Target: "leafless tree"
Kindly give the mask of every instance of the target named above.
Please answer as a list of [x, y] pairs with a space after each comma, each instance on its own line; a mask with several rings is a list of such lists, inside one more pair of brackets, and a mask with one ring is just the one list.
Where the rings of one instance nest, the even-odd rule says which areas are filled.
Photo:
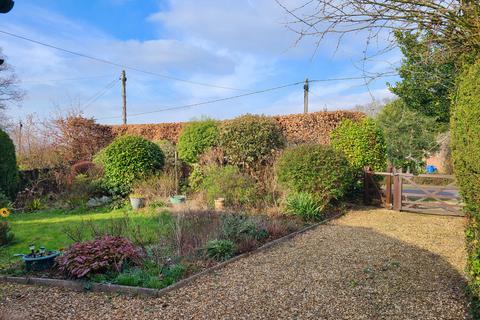
[[10, 66], [7, 63], [5, 57], [0, 48], [0, 62], [4, 61], [0, 66], [0, 110], [5, 110], [9, 102], [16, 102], [20, 101], [23, 97], [23, 92], [19, 89], [17, 85], [18, 81]]
[[[286, 4], [286, 0], [276, 0], [278, 4], [284, 8], [293, 19], [286, 24], [299, 35], [299, 39], [312, 36], [317, 38], [317, 46], [329, 35], [337, 36], [337, 47], [345, 36], [363, 32], [367, 33], [367, 45], [383, 36], [385, 31], [399, 30], [404, 31], [420, 31], [428, 33], [428, 39], [435, 45], [440, 45], [448, 48], [458, 54], [480, 50], [480, 5], [478, 0], [305, 0], [293, 8]], [[394, 47], [394, 40], [392, 36], [386, 41], [385, 48], [379, 49], [380, 53]]]

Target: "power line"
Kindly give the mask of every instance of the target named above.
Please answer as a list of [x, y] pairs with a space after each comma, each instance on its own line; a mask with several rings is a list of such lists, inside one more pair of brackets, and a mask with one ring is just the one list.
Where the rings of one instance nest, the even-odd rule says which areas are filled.
[[73, 78], [51, 79], [39, 80], [21, 80], [21, 83], [35, 83], [54, 82], [73, 81], [78, 81], [95, 79], [102, 78], [110, 77], [113, 75], [100, 75], [98, 76], [83, 77]]
[[119, 83], [119, 79], [116, 79], [114, 80], [108, 84], [102, 89], [90, 98], [87, 101], [83, 107], [81, 107], [82, 111], [84, 111], [96, 101], [112, 89], [115, 85]]
[[[141, 116], [142, 115], [157, 113], [174, 110], [183, 109], [224, 101], [241, 98], [247, 96], [264, 93], [289, 87], [301, 84], [304, 84], [304, 81], [301, 81], [283, 85], [269, 88], [250, 92], [233, 96], [222, 98], [215, 99], [201, 102], [177, 106], [165, 106], [165, 108], [151, 111], [143, 112], [139, 113], [129, 114], [129, 117]], [[309, 82], [326, 82], [337, 81], [356, 80], [365, 79], [365, 76], [358, 76], [356, 77], [330, 78], [322, 79], [317, 79], [309, 80]], [[111, 117], [96, 118], [97, 120], [116, 119], [121, 118], [121, 116], [115, 116]], [[366, 77], [369, 78], [374, 78], [372, 77]]]
[[1, 33], [20, 39], [57, 50], [65, 52], [74, 55], [106, 64], [143, 73], [171, 80], [176, 81], [202, 86], [229, 90], [242, 91], [246, 90], [223, 86], [217, 85], [183, 79], [175, 77], [168, 75], [157, 73], [145, 70], [104, 59], [88, 55], [70, 50], [66, 49], [53, 45], [39, 41], [26, 37], [14, 34], [6, 31], [0, 30], [0, 34]]
[[[143, 115], [157, 113], [174, 110], [190, 108], [192, 107], [209, 104], [224, 101], [241, 98], [242, 97], [258, 94], [272, 91], [301, 84], [305, 81], [301, 81], [297, 82], [279, 86], [265, 89], [246, 93], [238, 95], [227, 97], [210, 100], [197, 103], [188, 104], [184, 105], [167, 107], [163, 109], [156, 110], [138, 113], [133, 114], [129, 114], [129, 117], [133, 117]], [[97, 118], [97, 120], [114, 119], [121, 118], [121, 116], [116, 116], [112, 117]]]

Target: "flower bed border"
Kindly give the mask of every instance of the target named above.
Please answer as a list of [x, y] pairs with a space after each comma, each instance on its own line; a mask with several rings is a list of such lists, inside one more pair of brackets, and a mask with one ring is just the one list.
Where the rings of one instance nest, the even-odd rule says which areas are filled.
[[58, 287], [78, 291], [85, 291], [111, 293], [119, 293], [129, 295], [141, 295], [155, 297], [160, 297], [171, 291], [185, 286], [205, 275], [209, 274], [230, 264], [236, 261], [257, 253], [268, 249], [278, 244], [282, 243], [308, 231], [342, 216], [344, 212], [333, 216], [322, 221], [269, 242], [254, 250], [236, 256], [228, 260], [206, 269], [187, 278], [181, 280], [171, 285], [161, 289], [157, 289], [111, 284], [92, 283], [87, 281], [55, 279], [47, 278], [25, 277], [0, 276], [0, 282], [13, 283], [28, 285], [35, 285], [51, 287]]

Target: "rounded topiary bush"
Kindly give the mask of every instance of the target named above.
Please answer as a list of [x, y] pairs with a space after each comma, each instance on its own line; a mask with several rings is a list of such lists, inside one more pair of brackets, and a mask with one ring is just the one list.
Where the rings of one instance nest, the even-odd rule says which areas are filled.
[[464, 208], [468, 218], [468, 222], [466, 232], [468, 259], [467, 268], [471, 287], [476, 296], [480, 298], [480, 160], [480, 83], [480, 60], [463, 73], [459, 78], [456, 91], [453, 98], [451, 120], [451, 143], [454, 172], [458, 182], [465, 204]]
[[19, 178], [14, 145], [12, 141], [7, 133], [0, 129], [0, 193], [2, 193], [11, 199], [13, 199], [16, 193], [18, 185]]
[[177, 149], [179, 157], [189, 164], [197, 163], [201, 154], [208, 149], [216, 145], [218, 141], [219, 133], [219, 129], [216, 121], [212, 120], [203, 120], [189, 123], [183, 129], [178, 140]]
[[249, 176], [243, 173], [235, 166], [229, 165], [221, 167], [213, 165], [205, 168], [201, 168], [201, 177], [196, 178], [200, 180], [198, 189], [203, 193], [209, 206], [213, 206], [215, 199], [220, 197], [225, 199], [225, 205], [228, 207], [239, 208], [254, 203], [256, 198], [256, 188], [254, 180]]
[[126, 194], [130, 191], [135, 180], [142, 178], [162, 169], [164, 165], [164, 155], [161, 149], [154, 143], [141, 137], [133, 136], [123, 136], [116, 139], [105, 149], [103, 159], [106, 186], [110, 188], [113, 193]]
[[343, 120], [337, 128], [332, 131], [331, 136], [331, 144], [333, 148], [344, 153], [352, 168], [358, 171], [362, 170], [364, 166], [370, 166], [373, 170], [378, 171], [384, 170], [386, 166], [387, 152], [386, 143], [382, 129], [377, 125], [373, 119], [366, 118], [355, 122], [349, 119]]
[[342, 197], [351, 185], [353, 180], [352, 170], [345, 156], [331, 147], [324, 145], [303, 145], [286, 150], [277, 161], [276, 166], [277, 177], [280, 184], [290, 192], [305, 192], [314, 195], [320, 199], [337, 199]]
[[271, 157], [274, 151], [283, 148], [286, 143], [281, 130], [277, 123], [272, 119], [264, 116], [252, 115], [245, 115], [227, 122], [221, 127], [220, 141], [228, 162], [235, 165], [245, 165], [249, 166], [253, 164], [261, 162]]

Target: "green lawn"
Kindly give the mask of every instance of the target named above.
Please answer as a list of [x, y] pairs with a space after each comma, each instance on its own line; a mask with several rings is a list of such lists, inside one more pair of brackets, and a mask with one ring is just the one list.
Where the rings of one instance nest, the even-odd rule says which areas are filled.
[[67, 212], [60, 210], [51, 210], [32, 213], [14, 213], [7, 218], [15, 235], [15, 242], [6, 247], [0, 247], [0, 270], [20, 258], [12, 256], [17, 253], [28, 253], [28, 246], [33, 243], [37, 247], [44, 246], [50, 250], [68, 247], [73, 241], [66, 235], [65, 227], [80, 234], [86, 239], [92, 238], [92, 228], [100, 230], [113, 230], [117, 231], [120, 226], [128, 226], [124, 230], [127, 236], [134, 233], [141, 234], [141, 238], [146, 241], [153, 241], [156, 234], [168, 232], [172, 219], [168, 211], [157, 209], [145, 209], [138, 211], [134, 211], [127, 209], [121, 209], [110, 211], [106, 209], [97, 209], [93, 210], [80, 210]]

